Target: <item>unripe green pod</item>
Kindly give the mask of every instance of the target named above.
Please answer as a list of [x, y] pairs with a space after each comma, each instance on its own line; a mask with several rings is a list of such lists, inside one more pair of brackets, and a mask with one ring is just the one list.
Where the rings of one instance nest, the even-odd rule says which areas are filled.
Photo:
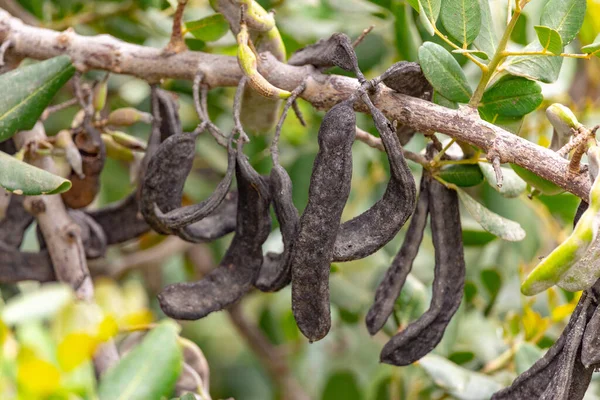
[[557, 195], [563, 192], [565, 190], [552, 182], [540, 177], [536, 174], [518, 165], [511, 163], [511, 167], [517, 174], [520, 177], [531, 186], [539, 191], [543, 194], [548, 195]]
[[112, 137], [115, 142], [129, 149], [134, 150], [138, 150], [142, 151], [146, 149], [146, 143], [136, 137], [132, 136], [120, 131], [108, 131], [107, 133]]
[[108, 88], [107, 81], [103, 80], [97, 84], [94, 88], [92, 102], [94, 109], [98, 112], [104, 109], [106, 103]]
[[460, 187], [468, 187], [475, 186], [483, 182], [484, 178], [483, 174], [478, 164], [453, 164], [442, 167], [439, 171], [437, 175], [445, 181]]
[[111, 112], [108, 117], [107, 122], [109, 125], [126, 126], [130, 126], [138, 122], [151, 123], [152, 119], [151, 115], [147, 113], [139, 111], [135, 108], [131, 107], [123, 107], [125, 108], [120, 108]]
[[130, 162], [134, 161], [134, 156], [132, 150], [116, 142], [112, 136], [106, 133], [102, 133], [102, 139], [104, 143], [106, 150], [106, 155], [110, 158], [123, 161]]

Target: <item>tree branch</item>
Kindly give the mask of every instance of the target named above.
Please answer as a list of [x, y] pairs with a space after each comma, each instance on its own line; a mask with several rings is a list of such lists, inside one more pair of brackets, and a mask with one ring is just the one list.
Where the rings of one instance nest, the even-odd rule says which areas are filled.
[[[0, 42], [10, 39], [13, 44], [7, 52], [13, 55], [38, 59], [46, 59], [62, 54], [70, 55], [76, 67], [82, 70], [97, 69], [135, 76], [154, 83], [163, 78], [172, 78], [193, 80], [199, 68], [204, 75], [204, 81], [209, 87], [224, 86], [236, 86], [242, 75], [235, 57], [187, 51], [176, 54], [166, 54], [162, 50], [126, 43], [107, 35], [88, 37], [78, 35], [71, 31], [59, 32], [26, 25], [3, 10], [0, 10]], [[440, 132], [478, 147], [487, 153], [492, 147], [502, 163], [511, 162], [519, 165], [587, 200], [590, 186], [587, 173], [569, 174], [567, 161], [555, 153], [482, 120], [471, 110], [464, 108], [457, 110], [448, 109], [423, 100], [399, 94], [383, 86], [373, 98], [373, 102], [389, 118], [422, 132]], [[293, 90], [307, 77], [307, 88], [300, 96], [319, 109], [328, 109], [354, 92], [359, 85], [356, 79], [334, 75], [324, 75], [311, 66], [297, 67], [281, 63], [268, 53], [262, 53], [259, 71], [274, 85], [282, 89]], [[355, 104], [356, 111], [369, 112], [361, 101]]]

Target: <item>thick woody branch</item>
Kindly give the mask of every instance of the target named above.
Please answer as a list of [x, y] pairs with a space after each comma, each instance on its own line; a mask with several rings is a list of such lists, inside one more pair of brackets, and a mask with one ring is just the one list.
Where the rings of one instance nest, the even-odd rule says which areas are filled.
[[[159, 49], [125, 43], [107, 35], [88, 37], [80, 36], [69, 30], [62, 32], [28, 26], [0, 9], [0, 41], [11, 40], [12, 45], [7, 53], [20, 57], [46, 59], [62, 54], [70, 55], [76, 67], [82, 70], [97, 69], [135, 76], [154, 83], [164, 77], [193, 80], [199, 68], [204, 75], [204, 82], [211, 87], [222, 86], [236, 86], [242, 75], [235, 57], [187, 51], [176, 54], [169, 54]], [[552, 151], [539, 146], [480, 119], [472, 110], [465, 108], [458, 110], [448, 109], [423, 100], [399, 94], [383, 87], [373, 98], [373, 102], [389, 118], [422, 132], [438, 132], [446, 134], [458, 140], [477, 146], [485, 152], [492, 150], [502, 163], [509, 162], [517, 164], [551, 181], [582, 198], [587, 199], [590, 187], [587, 174], [569, 174], [567, 161]], [[334, 75], [325, 75], [310, 66], [298, 67], [281, 63], [267, 52], [261, 55], [260, 72], [275, 86], [291, 91], [307, 78], [307, 88], [300, 96], [319, 109], [328, 109], [354, 92], [360, 83], [355, 79]], [[369, 112], [361, 102], [356, 102], [356, 111]]]

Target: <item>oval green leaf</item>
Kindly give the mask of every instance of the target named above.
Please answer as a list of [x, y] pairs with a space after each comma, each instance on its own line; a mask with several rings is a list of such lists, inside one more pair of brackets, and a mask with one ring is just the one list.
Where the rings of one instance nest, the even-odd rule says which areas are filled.
[[520, 177], [531, 186], [539, 191], [544, 194], [549, 195], [556, 195], [565, 191], [563, 189], [552, 182], [540, 177], [534, 173], [518, 165], [510, 163], [511, 167], [517, 174]]
[[201, 19], [187, 22], [185, 24], [186, 29], [196, 38], [206, 42], [216, 41], [225, 35], [229, 30], [229, 25], [223, 14], [217, 13]]
[[505, 218], [497, 214], [486, 208], [475, 200], [460, 188], [456, 188], [458, 194], [460, 199], [473, 218], [487, 231], [507, 241], [519, 241], [525, 238], [526, 233], [518, 223]]
[[0, 141], [4, 141], [14, 135], [18, 130], [28, 130], [32, 128], [44, 110], [48, 105], [58, 90], [71, 78], [75, 70], [68, 56], [64, 55], [13, 70], [0, 76], [0, 91], [4, 94], [0, 99]]
[[484, 246], [497, 238], [495, 235], [488, 232], [484, 230], [478, 229], [466, 229], [464, 227], [462, 231], [463, 243], [464, 246], [468, 246], [477, 247]]
[[71, 182], [68, 180], [44, 170], [19, 160], [5, 153], [0, 151], [0, 186], [11, 192], [21, 195], [31, 195], [54, 194], [62, 193], [68, 191], [71, 187]]
[[496, 52], [498, 40], [496, 34], [493, 21], [491, 17], [491, 12], [489, 2], [489, 0], [479, 0], [481, 19], [481, 26], [479, 34], [473, 43], [474, 43], [475, 47], [484, 52], [491, 58]]
[[401, 2], [394, 2], [391, 7], [395, 18], [394, 22], [396, 46], [396, 49], [401, 60], [413, 61], [417, 61], [417, 51], [422, 42], [415, 24], [412, 10], [409, 5]]
[[582, 51], [587, 54], [592, 54], [598, 57], [600, 57], [600, 34], [598, 34], [594, 40], [594, 42], [581, 48]]
[[[554, 83], [558, 78], [562, 64], [563, 58], [559, 56], [538, 56], [521, 56], [509, 57], [505, 63], [505, 70], [511, 74], [546, 83]], [[528, 45], [522, 50], [525, 52], [533, 52], [542, 51], [543, 47], [537, 39]]]
[[490, 186], [499, 192], [503, 197], [510, 198], [518, 197], [521, 194], [527, 189], [527, 183], [516, 174], [515, 171], [510, 168], [505, 167], [501, 167], [503, 178], [503, 182], [502, 187], [498, 187], [495, 173], [491, 164], [482, 162], [479, 165], [483, 174]]
[[562, 39], [559, 33], [555, 30], [546, 26], [541, 26], [537, 25], [539, 26], [534, 26], [538, 39], [544, 49], [553, 54], [558, 55], [562, 54], [563, 46]]
[[171, 321], [163, 321], [146, 335], [141, 343], [123, 357], [118, 364], [107, 371], [101, 380], [98, 392], [100, 400], [137, 400], [158, 399], [169, 396], [172, 392], [182, 367], [182, 353], [177, 340], [178, 336], [178, 327]]
[[505, 117], [521, 117], [535, 110], [543, 102], [543, 97], [541, 87], [534, 81], [520, 77], [508, 75], [501, 79], [485, 91], [479, 106], [481, 112], [487, 115], [497, 115]]
[[484, 176], [478, 164], [451, 164], [453, 165], [448, 165], [441, 168], [438, 173], [439, 177], [445, 181], [456, 185], [460, 187], [468, 187], [475, 186], [483, 182]]
[[420, 18], [424, 26], [430, 34], [430, 35], [434, 35], [434, 29], [435, 25], [440, 13], [441, 5], [441, 0], [419, 0], [419, 10]]
[[467, 103], [471, 96], [472, 90], [468, 84], [465, 74], [458, 63], [450, 53], [441, 46], [432, 42], [425, 42], [419, 49], [418, 55], [420, 64], [424, 74], [435, 90], [447, 99], [461, 103]]
[[482, 22], [480, 5], [478, 1], [452, 0], [445, 0], [444, 5], [441, 9], [440, 17], [445, 28], [452, 37], [464, 46], [471, 44], [479, 34]]
[[540, 21], [541, 25], [552, 28], [558, 32], [562, 38], [563, 46], [567, 45], [574, 39], [581, 28], [584, 20], [586, 9], [586, 0], [549, 0], [544, 7]]

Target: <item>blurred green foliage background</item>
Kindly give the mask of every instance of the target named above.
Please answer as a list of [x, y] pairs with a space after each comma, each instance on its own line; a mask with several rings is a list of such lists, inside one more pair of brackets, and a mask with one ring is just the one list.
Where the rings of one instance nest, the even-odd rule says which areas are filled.
[[[561, 332], [579, 295], [553, 288], [533, 298], [526, 298], [518, 291], [523, 275], [571, 231], [571, 223], [578, 201], [572, 194], [504, 199], [485, 182], [467, 191], [494, 212], [520, 223], [528, 235], [522, 242], [509, 243], [485, 234], [466, 212], [462, 213], [467, 265], [467, 281], [463, 304], [434, 352], [415, 365], [400, 368], [379, 364], [379, 352], [391, 333], [420, 315], [428, 307], [434, 262], [433, 246], [428, 232], [397, 306], [397, 318], [389, 320], [384, 332], [370, 338], [363, 321], [374, 296], [374, 290], [401, 244], [405, 230], [379, 252], [361, 261], [333, 265], [331, 278], [332, 330], [326, 338], [311, 345], [298, 331], [291, 310], [289, 287], [276, 294], [250, 293], [242, 302], [245, 315], [278, 350], [303, 390], [313, 399], [485, 399], [534, 363]], [[405, 1], [393, 0], [260, 0], [265, 9], [275, 8], [277, 24], [289, 53], [339, 30], [354, 38], [371, 24], [374, 28], [357, 50], [360, 66], [368, 78], [379, 74], [397, 60], [416, 61], [416, 49], [426, 39], [445, 45], [425, 32], [415, 11]], [[61, 30], [71, 26], [81, 35], [109, 34], [129, 42], [162, 48], [169, 40], [175, 1], [149, 0], [125, 1], [20, 0], [22, 7], [44, 27]], [[264, 364], [232, 324], [226, 312], [218, 312], [196, 322], [183, 323], [182, 335], [196, 342], [205, 354], [211, 370], [211, 396], [244, 400], [283, 398]], [[0, 353], [0, 399], [28, 398], [22, 388], [32, 382], [17, 377], [24, 346], [52, 364], [56, 362], [56, 348], [62, 339], [56, 332], [64, 308], [46, 309], [51, 302], [64, 306], [65, 299], [47, 296], [25, 304], [14, 321], [4, 321], [4, 351]], [[116, 279], [99, 283], [125, 299], [118, 326], [164, 318], [154, 297], [165, 284], [195, 279], [198, 275], [188, 250], [165, 255], [164, 260], [146, 263]], [[527, 116], [518, 134], [546, 147], [552, 130], [543, 113], [547, 106], [557, 101], [571, 107], [581, 122], [590, 127], [600, 122], [597, 105], [600, 80], [600, 61], [596, 57], [589, 61], [566, 59], [558, 82], [543, 86], [544, 102], [538, 111]], [[294, 182], [294, 202], [300, 211], [306, 206], [310, 173], [317, 149], [316, 136], [323, 113], [300, 101], [308, 127], [302, 127], [293, 115], [286, 120], [280, 145], [281, 160]], [[344, 221], [367, 209], [383, 194], [389, 175], [385, 154], [357, 142], [353, 149], [354, 165], [351, 196], [343, 214]], [[226, 153], [207, 135], [198, 138], [195, 168], [186, 185], [187, 201], [196, 202], [208, 196], [226, 169]], [[110, 109], [130, 106], [149, 112], [149, 84], [128, 76], [112, 75], [108, 83]], [[94, 399], [94, 381], [89, 362], [69, 373], [61, 372], [58, 387], [39, 398], [64, 399]], [[102, 175], [102, 189], [96, 207], [119, 200], [132, 191], [127, 164], [109, 159]], [[234, 88], [216, 88], [209, 93], [210, 117], [226, 132], [233, 126], [231, 110]], [[177, 93], [184, 130], [192, 130], [198, 121], [192, 105], [191, 82], [166, 79], [162, 86]], [[110, 251], [108, 259], [91, 267], [100, 270], [155, 245], [162, 239], [150, 234], [135, 243]], [[535, 37], [533, 26], [545, 1], [532, 0], [511, 39], [517, 44], [526, 44]], [[254, 137], [245, 149], [257, 171], [268, 174], [270, 134]], [[236, 50], [234, 37], [229, 33], [215, 42], [206, 43], [189, 35], [185, 39], [190, 49], [232, 55]], [[588, 15], [578, 39], [580, 45], [591, 43], [600, 28], [600, 0], [588, 0]], [[202, 254], [207, 265], [217, 263], [231, 240], [230, 236], [216, 242], [194, 246], [195, 255]], [[70, 108], [52, 115], [45, 123], [49, 135], [69, 126], [76, 109]], [[185, 11], [185, 21], [195, 20], [214, 13], [207, 1], [192, 0]], [[37, 284], [19, 284], [20, 295], [12, 297], [11, 290], [1, 289], [6, 308], [36, 293]], [[504, 0], [490, 0], [497, 29], [504, 27], [507, 6]], [[480, 70], [459, 55], [455, 55], [472, 83], [477, 83]], [[275, 229], [263, 250], [276, 250], [282, 246], [279, 232]], [[600, 376], [595, 376], [586, 398], [600, 398]], [[359, 114], [357, 125], [376, 135], [371, 119]], [[127, 132], [147, 139], [149, 126], [137, 124]], [[420, 152], [426, 141], [417, 134], [406, 148]], [[23, 248], [36, 250], [35, 229], [30, 229]], [[66, 87], [55, 100], [57, 104], [73, 95]], [[409, 162], [418, 180], [421, 167]], [[88, 78], [101, 78], [100, 72], [90, 72]], [[100, 304], [108, 314], [111, 307]], [[28, 379], [42, 379], [38, 373]]]

